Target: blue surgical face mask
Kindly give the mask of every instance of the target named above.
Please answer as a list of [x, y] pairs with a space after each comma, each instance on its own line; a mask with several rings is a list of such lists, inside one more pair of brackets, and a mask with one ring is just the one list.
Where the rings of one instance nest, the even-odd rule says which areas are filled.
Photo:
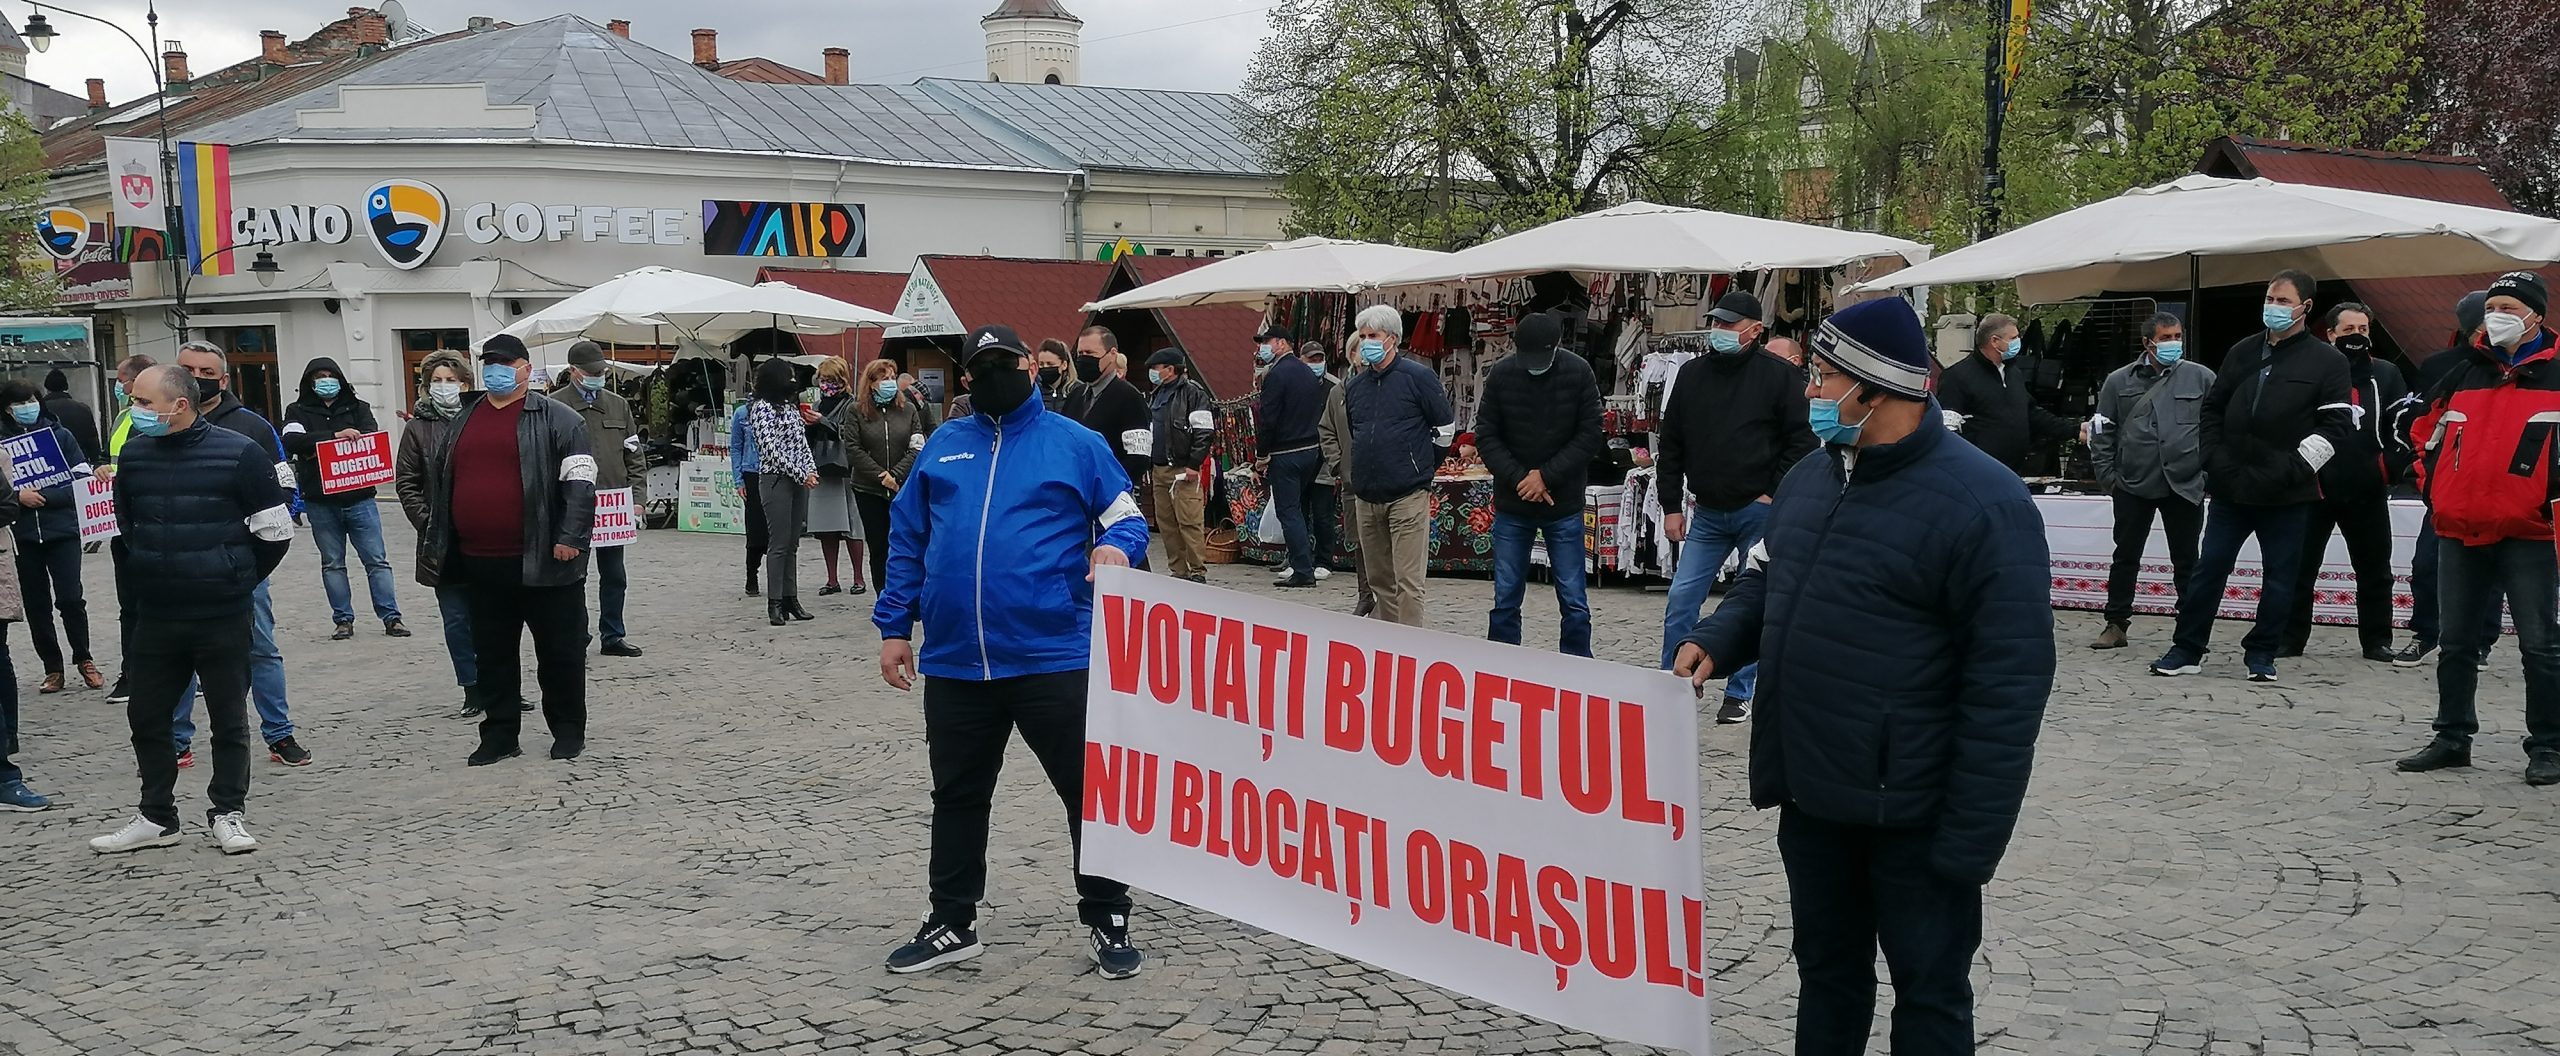
[[429, 398], [449, 407], [457, 406], [462, 392], [462, 384], [458, 382], [431, 382], [428, 387]]
[[2271, 333], [2281, 332], [2293, 326], [2295, 317], [2293, 308], [2268, 302], [2262, 309], [2262, 325]]
[[600, 393], [606, 386], [607, 378], [600, 375], [587, 375], [582, 372], [578, 375], [577, 384], [588, 393]]
[[2173, 366], [2183, 358], [2183, 341], [2161, 341], [2156, 343], [2153, 352], [2156, 362], [2163, 367]]
[[125, 404], [128, 398], [124, 383], [117, 382], [112, 385], [111, 391], [113, 402], [120, 406]]
[[312, 385], [314, 394], [323, 399], [331, 399], [337, 397], [343, 390], [343, 384], [339, 379], [331, 377], [316, 378]]
[[1258, 346], [1256, 353], [1256, 363], [1266, 366], [1273, 362], [1276, 357], [1276, 353], [1272, 345], [1266, 343]]
[[22, 425], [33, 425], [38, 421], [42, 413], [41, 404], [37, 403], [14, 404], [9, 408], [11, 416], [16, 422]]
[[2013, 361], [2020, 356], [2023, 342], [2021, 337], [2013, 337], [2008, 342], [2004, 351], [2004, 362]]
[[483, 388], [494, 395], [501, 396], [512, 395], [520, 386], [520, 380], [514, 365], [493, 363], [483, 365], [482, 372]]
[[1710, 348], [1715, 352], [1722, 354], [1730, 354], [1740, 352], [1744, 346], [1738, 332], [1722, 329], [1711, 329], [1707, 335]]
[[1374, 367], [1386, 359], [1386, 348], [1382, 341], [1374, 340], [1366, 340], [1359, 345], [1359, 354], [1363, 364]]
[[165, 436], [169, 431], [169, 423], [166, 418], [149, 409], [137, 406], [130, 409], [130, 421], [134, 432], [150, 437]]
[[1844, 423], [1840, 417], [1841, 403], [1837, 400], [1815, 398], [1809, 400], [1808, 419], [1811, 430], [1823, 444], [1853, 445], [1863, 429], [1863, 421], [1855, 424]]
[[893, 401], [899, 392], [899, 383], [893, 379], [883, 379], [875, 384], [873, 391], [873, 398], [876, 403], [885, 405]]

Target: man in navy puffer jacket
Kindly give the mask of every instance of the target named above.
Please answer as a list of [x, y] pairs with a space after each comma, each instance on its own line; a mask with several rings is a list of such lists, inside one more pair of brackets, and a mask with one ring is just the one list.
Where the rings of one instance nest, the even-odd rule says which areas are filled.
[[1788, 876], [1801, 988], [1796, 1052], [1802, 1056], [1862, 1053], [1871, 1025], [1879, 943], [1894, 976], [1893, 1051], [1899, 1056], [1973, 1051], [1971, 961], [1981, 939], [1981, 895], [2013, 834], [2055, 668], [2047, 545], [2040, 515], [2017, 477], [1974, 446], [1950, 438], [1929, 389], [1927, 346], [1918, 319], [1901, 299], [1853, 305], [1825, 322], [1811, 342], [1808, 372], [1811, 426], [1826, 448], [1788, 472], [1776, 493], [1765, 533], [1728, 598], [1683, 644], [1674, 669], [1703, 685], [1713, 672], [1760, 664], [1749, 783], [1755, 807], [1781, 807], [1778, 843]]
[[[881, 669], [885, 682], [904, 691], [918, 669], [926, 678], [923, 708], [933, 788], [930, 913], [914, 940], [890, 954], [888, 970], [908, 974], [962, 961], [982, 952], [973, 924], [984, 889], [991, 799], [1011, 732], [1017, 726], [1067, 808], [1071, 836], [1079, 844], [1092, 597], [1091, 566], [1126, 565], [1147, 547], [1147, 532], [1122, 464], [1097, 433], [1043, 406], [1024, 364], [1031, 358], [1012, 328], [990, 325], [970, 334], [964, 347], [974, 414], [945, 422], [927, 441], [892, 502], [887, 565], [872, 617], [883, 638]], [[1078, 872], [1079, 915], [1089, 932], [1089, 954], [1105, 979], [1138, 975], [1143, 957], [1129, 941], [1127, 884]], [[920, 664], [911, 641], [919, 617], [925, 626]]]

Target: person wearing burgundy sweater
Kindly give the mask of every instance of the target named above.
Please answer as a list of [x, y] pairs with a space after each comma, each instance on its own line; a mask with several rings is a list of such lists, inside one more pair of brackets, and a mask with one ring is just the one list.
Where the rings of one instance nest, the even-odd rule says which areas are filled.
[[[480, 393], [465, 393], [453, 426], [427, 454], [428, 523], [419, 541], [421, 566], [433, 559], [440, 581], [463, 584], [484, 699], [514, 700], [521, 689], [520, 642], [528, 629], [534, 640], [544, 716], [554, 738], [552, 759], [578, 758], [585, 745], [585, 581], [591, 536], [597, 466], [579, 413], [526, 388], [531, 359], [522, 341], [502, 333], [483, 344]], [[468, 764], [486, 765], [518, 756], [521, 717], [516, 708], [492, 707], [483, 711], [479, 744]]]

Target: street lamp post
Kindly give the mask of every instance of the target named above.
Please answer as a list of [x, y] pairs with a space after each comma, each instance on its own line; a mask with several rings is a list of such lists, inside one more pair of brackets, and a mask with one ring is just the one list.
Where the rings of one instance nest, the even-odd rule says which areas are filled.
[[156, 2], [146, 2], [146, 20], [152, 42], [148, 47], [114, 21], [37, 0], [27, 0], [34, 11], [20, 34], [36, 52], [46, 52], [59, 34], [44, 17], [44, 10], [71, 16], [108, 26], [144, 53], [154, 86], [156, 128], [161, 170], [159, 188], [164, 208], [164, 222], [172, 299], [173, 330], [178, 344], [186, 341], [188, 326], [185, 239], [182, 214], [174, 196], [174, 158], [166, 114], [169, 100], [159, 47]]

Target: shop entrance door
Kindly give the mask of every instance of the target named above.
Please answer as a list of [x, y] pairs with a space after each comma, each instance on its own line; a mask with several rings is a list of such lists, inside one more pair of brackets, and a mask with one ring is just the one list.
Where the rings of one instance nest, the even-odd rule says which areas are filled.
[[275, 344], [275, 328], [271, 326], [207, 327], [202, 339], [223, 349], [229, 366], [231, 396], [271, 423], [277, 422], [284, 403], [285, 385], [280, 377]]

